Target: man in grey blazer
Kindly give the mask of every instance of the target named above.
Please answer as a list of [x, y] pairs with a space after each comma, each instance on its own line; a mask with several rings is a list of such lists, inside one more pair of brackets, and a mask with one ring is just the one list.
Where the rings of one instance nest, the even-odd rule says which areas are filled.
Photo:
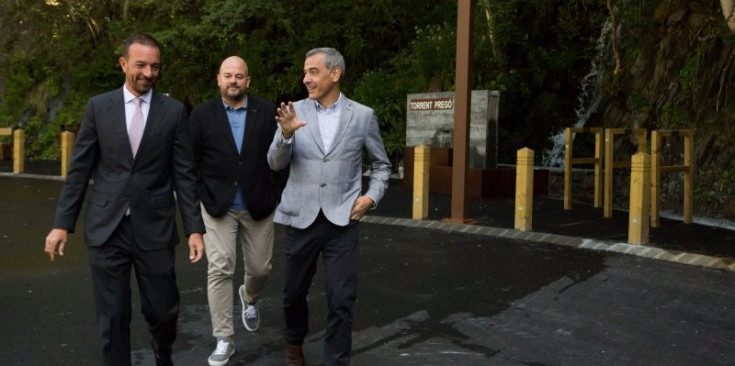
[[[372, 109], [348, 99], [340, 90], [340, 82], [345, 74], [345, 60], [337, 50], [330, 48], [317, 48], [306, 53], [303, 82], [308, 92], [308, 98], [295, 103], [281, 104], [276, 117], [279, 125], [268, 153], [268, 161], [272, 170], [279, 170], [290, 164], [290, 175], [274, 218], [275, 222], [287, 225], [285, 251], [285, 280], [283, 292], [283, 307], [285, 319], [284, 338], [288, 344], [285, 365], [304, 365], [302, 345], [308, 330], [309, 311], [306, 297], [316, 269], [318, 257], [322, 255], [326, 271], [326, 287], [329, 312], [323, 350], [325, 365], [349, 365], [351, 355], [353, 314], [352, 309], [357, 290], [358, 223], [368, 209], [377, 205], [387, 188], [391, 168], [379, 131], [376, 115]], [[371, 160], [370, 181], [368, 189], [362, 193], [362, 164], [364, 151]]]
[[126, 40], [119, 62], [125, 76], [124, 87], [90, 98], [82, 120], [69, 170], [59, 198], [53, 228], [45, 239], [45, 251], [52, 261], [57, 254], [63, 256], [68, 234], [74, 232], [76, 221], [82, 206], [90, 177], [95, 181], [88, 200], [84, 230], [93, 284], [98, 326], [103, 348], [103, 361], [105, 365], [131, 366], [130, 344], [131, 298], [130, 282], [131, 268], [135, 269], [141, 300], [141, 309], [148, 324], [157, 365], [171, 365], [172, 345], [176, 336], [179, 300], [174, 271], [175, 247], [179, 241], [175, 218], [174, 190], [176, 191], [185, 233], [189, 238], [189, 258], [192, 263], [201, 260], [204, 250], [203, 237], [204, 227], [201, 216], [195, 167], [189, 139], [186, 111], [183, 104], [152, 89], [160, 73], [160, 47], [157, 41], [148, 35], [139, 33], [131, 36]]

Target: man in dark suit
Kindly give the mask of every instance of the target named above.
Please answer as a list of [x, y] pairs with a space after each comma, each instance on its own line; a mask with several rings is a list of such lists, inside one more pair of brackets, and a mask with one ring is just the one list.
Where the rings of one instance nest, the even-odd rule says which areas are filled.
[[[309, 329], [309, 313], [307, 297], [319, 256], [323, 257], [326, 273], [326, 285], [328, 310], [327, 329], [324, 338], [323, 357], [325, 366], [348, 365], [351, 357], [353, 313], [352, 309], [357, 293], [358, 224], [368, 209], [375, 206], [383, 196], [388, 184], [391, 165], [387, 157], [375, 113], [372, 109], [349, 99], [340, 90], [340, 84], [345, 74], [345, 61], [341, 54], [333, 48], [316, 48], [306, 53], [303, 82], [308, 92], [308, 98], [286, 105], [282, 103], [277, 112], [279, 127], [268, 153], [268, 161], [272, 169], [282, 169], [290, 164], [290, 176], [274, 218], [274, 222], [286, 225], [285, 264], [285, 282], [283, 292], [283, 307], [286, 327], [284, 337], [288, 344], [285, 365], [290, 366], [301, 366], [305, 364], [301, 345]], [[362, 180], [363, 153], [370, 158], [370, 186], [363, 193]]]
[[204, 237], [208, 262], [208, 300], [214, 336], [218, 343], [208, 360], [210, 366], [224, 366], [235, 351], [233, 340], [233, 278], [236, 266], [238, 245], [244, 256], [244, 280], [238, 291], [242, 308], [242, 321], [248, 331], [255, 331], [259, 325], [259, 313], [256, 304], [271, 268], [274, 234], [273, 213], [289, 175], [286, 169], [276, 172], [272, 172], [265, 157], [277, 127], [275, 120], [276, 107], [272, 102], [247, 94], [250, 78], [246, 62], [241, 57], [231, 56], [222, 62], [217, 78], [220, 95], [195, 107], [189, 119], [192, 143], [198, 167], [203, 208], [202, 213], [207, 233]]
[[183, 104], [152, 89], [160, 73], [160, 47], [156, 40], [145, 34], [134, 34], [126, 40], [119, 63], [126, 76], [124, 87], [90, 98], [81, 123], [70, 166], [58, 203], [53, 228], [46, 238], [45, 249], [52, 261], [57, 254], [63, 256], [68, 233], [74, 232], [76, 221], [91, 177], [95, 181], [88, 199], [84, 230], [92, 276], [99, 329], [103, 347], [104, 364], [130, 366], [130, 345], [131, 298], [130, 283], [131, 268], [135, 269], [141, 300], [141, 309], [148, 324], [157, 365], [171, 365], [172, 345], [176, 336], [179, 300], [174, 271], [175, 247], [179, 241], [175, 218], [175, 190], [189, 247], [189, 258], [192, 263], [201, 260], [204, 250], [203, 237], [204, 227], [199, 209], [195, 167], [190, 145], [185, 109]]

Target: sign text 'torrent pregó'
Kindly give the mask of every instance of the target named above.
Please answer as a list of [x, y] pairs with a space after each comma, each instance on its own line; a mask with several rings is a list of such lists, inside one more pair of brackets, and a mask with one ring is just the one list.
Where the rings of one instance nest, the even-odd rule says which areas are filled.
[[442, 98], [420, 99], [413, 99], [409, 101], [409, 110], [412, 111], [435, 110], [449, 110], [453, 109], [453, 98]]

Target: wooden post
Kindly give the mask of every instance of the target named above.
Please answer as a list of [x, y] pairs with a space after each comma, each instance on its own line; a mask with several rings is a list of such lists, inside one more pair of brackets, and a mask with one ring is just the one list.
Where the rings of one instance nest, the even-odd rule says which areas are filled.
[[[694, 176], [693, 147], [693, 142], [694, 130], [657, 130], [652, 132], [652, 150], [651, 194], [651, 226], [655, 227], [659, 226], [661, 185], [662, 185], [661, 173], [681, 172], [684, 174], [683, 211], [683, 219], [684, 223], [693, 223], [692, 213], [693, 207], [693, 180]], [[684, 160], [683, 165], [661, 166], [662, 154], [662, 137], [673, 137], [684, 137]]]
[[647, 131], [644, 129], [633, 129], [633, 133], [637, 135], [637, 143], [638, 141], [637, 153], [640, 152], [646, 153], [647, 151]]
[[74, 133], [67, 131], [63, 131], [61, 134], [61, 176], [66, 177], [68, 169], [70, 164], [72, 151], [74, 144]]
[[597, 208], [602, 207], [603, 177], [602, 171], [603, 165], [604, 148], [603, 137], [603, 131], [595, 132], [595, 154], [594, 173], [595, 177], [594, 184], [594, 207]]
[[604, 185], [604, 206], [603, 210], [605, 219], [612, 217], [612, 209], [613, 181], [614, 159], [613, 161], [614, 139], [614, 135], [612, 130], [606, 128], [605, 132], [604, 163], [605, 180]]
[[684, 181], [683, 216], [683, 221], [688, 224], [693, 222], [693, 178], [694, 174], [693, 157], [693, 133], [684, 135], [684, 166], [686, 167], [684, 173]]
[[565, 167], [564, 184], [564, 210], [571, 210], [572, 179], [572, 163], [573, 157], [572, 152], [573, 136], [570, 128], [565, 128], [565, 162], [564, 169]]
[[533, 187], [534, 169], [534, 151], [528, 148], [524, 148], [517, 151], [516, 181], [515, 204], [515, 229], [525, 231], [532, 230]]
[[415, 220], [424, 220], [428, 218], [429, 188], [429, 173], [430, 151], [429, 147], [423, 145], [414, 147], [414, 162], [413, 185], [413, 209], [412, 218]]
[[643, 152], [633, 154], [631, 165], [630, 198], [629, 228], [628, 233], [628, 242], [631, 244], [647, 244], [649, 240], [649, 233], [650, 219], [649, 215], [650, 203], [650, 179], [651, 157]]
[[652, 153], [651, 162], [651, 209], [650, 218], [652, 227], [658, 227], [660, 214], [659, 202], [661, 189], [660, 149], [661, 139], [660, 132], [653, 130], [651, 137], [651, 155]]
[[451, 217], [442, 220], [446, 222], [459, 223], [472, 223], [476, 221], [467, 217], [466, 206], [468, 186], [469, 160], [469, 148], [472, 68], [472, 35], [473, 11], [475, 0], [458, 0], [458, 11], [455, 83], [455, 105], [453, 149], [452, 183], [451, 194]]
[[25, 142], [24, 131], [21, 129], [15, 129], [13, 136], [14, 136], [13, 143], [13, 173], [24, 173], [24, 165], [25, 155], [24, 146]]

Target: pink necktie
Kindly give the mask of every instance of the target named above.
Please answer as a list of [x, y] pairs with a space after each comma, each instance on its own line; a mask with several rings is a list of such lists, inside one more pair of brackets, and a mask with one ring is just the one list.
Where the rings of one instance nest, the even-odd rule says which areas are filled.
[[141, 106], [142, 99], [137, 97], [133, 99], [135, 106], [135, 111], [132, 117], [129, 132], [129, 138], [133, 157], [135, 157], [142, 138], [145, 124]]

